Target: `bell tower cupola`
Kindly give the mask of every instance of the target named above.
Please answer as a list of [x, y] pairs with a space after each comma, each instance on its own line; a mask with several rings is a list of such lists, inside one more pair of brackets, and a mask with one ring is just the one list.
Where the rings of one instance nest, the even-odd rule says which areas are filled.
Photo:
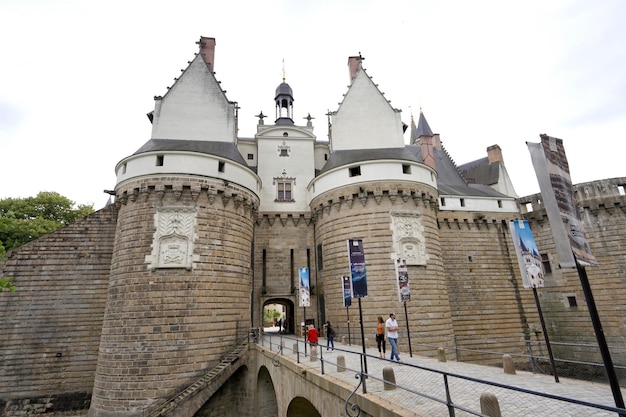
[[283, 69], [283, 75], [282, 79], [283, 81], [276, 89], [275, 97], [276, 113], [276, 119], [275, 123], [278, 125], [294, 125], [293, 116], [293, 92], [290, 86], [285, 82], [286, 78], [284, 68]]

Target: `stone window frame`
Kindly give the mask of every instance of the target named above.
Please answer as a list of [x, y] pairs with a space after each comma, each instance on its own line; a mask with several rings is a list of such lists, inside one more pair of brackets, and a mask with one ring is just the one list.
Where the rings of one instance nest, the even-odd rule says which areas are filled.
[[[286, 170], [283, 171], [280, 177], [273, 177], [273, 184], [276, 188], [276, 195], [275, 202], [295, 202], [294, 195], [294, 187], [296, 184], [296, 178], [287, 176]], [[285, 195], [288, 191], [289, 195]]]

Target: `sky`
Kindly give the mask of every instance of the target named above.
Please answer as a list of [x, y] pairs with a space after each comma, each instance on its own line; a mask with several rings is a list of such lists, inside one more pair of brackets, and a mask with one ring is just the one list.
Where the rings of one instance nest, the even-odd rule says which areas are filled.
[[105, 2], [58, 0], [3, 0], [0, 4], [0, 160], [0, 199], [31, 197], [42, 191], [56, 191], [78, 204], [93, 204], [95, 209], [103, 208], [115, 183], [115, 165], [150, 139], [151, 126], [146, 114], [154, 109], [154, 96], [163, 96], [198, 50], [199, 36], [216, 38], [215, 72], [229, 100], [239, 102], [239, 137], [254, 137], [259, 112], [275, 116], [274, 93], [284, 74], [294, 93], [294, 120], [302, 126], [310, 113], [318, 139], [325, 140], [328, 134], [326, 112], [337, 110], [349, 83], [348, 56], [363, 55], [363, 66], [407, 124], [422, 110], [433, 132], [439, 133], [444, 147], [458, 165], [485, 157], [487, 146], [499, 145], [518, 196], [540, 192], [526, 143], [540, 141], [540, 133], [563, 139], [574, 184], [626, 175], [622, 164], [626, 127], [626, 4], [622, 0], [574, 1], [487, 1], [357, 0], [209, 1], [112, 0]]

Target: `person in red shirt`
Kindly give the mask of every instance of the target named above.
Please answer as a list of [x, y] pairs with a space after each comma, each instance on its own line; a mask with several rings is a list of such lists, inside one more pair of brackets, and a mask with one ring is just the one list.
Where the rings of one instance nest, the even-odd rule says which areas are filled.
[[313, 348], [313, 347], [317, 346], [318, 342], [318, 335], [319, 337], [317, 330], [314, 326], [315, 325], [310, 325], [307, 334], [307, 338], [311, 347]]

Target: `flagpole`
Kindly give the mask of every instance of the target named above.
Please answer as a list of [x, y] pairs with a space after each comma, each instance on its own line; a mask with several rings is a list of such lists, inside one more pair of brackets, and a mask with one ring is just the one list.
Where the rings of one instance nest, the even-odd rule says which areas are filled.
[[[588, 279], [585, 268], [576, 259], [576, 265], [586, 301], [588, 306], [589, 312], [605, 367], [608, 379], [610, 384], [614, 399], [617, 408], [625, 408], [618, 378], [617, 378], [600, 319], [597, 310], [595, 302]], [[626, 414], [621, 414], [620, 417], [626, 417]]]
[[408, 342], [410, 357], [412, 357], [412, 353], [411, 340], [409, 328], [408, 316], [406, 304], [406, 300], [404, 303], [405, 323], [406, 321], [407, 334]]
[[347, 328], [348, 330], [348, 338], [349, 346], [351, 346], [351, 342], [350, 325], [349, 308], [350, 307], [346, 306]]
[[540, 304], [537, 290], [535, 285], [532, 286], [533, 291], [542, 328], [543, 331], [548, 353], [554, 377], [556, 383], [559, 383], [559, 379], [550, 343], [548, 334], [547, 329]]
[[361, 337], [362, 343], [363, 357], [364, 371], [366, 375], [368, 373], [367, 364], [366, 346], [365, 341], [364, 330], [363, 321], [362, 308], [361, 301], [361, 297], [358, 298], [359, 312], [360, 317]]

